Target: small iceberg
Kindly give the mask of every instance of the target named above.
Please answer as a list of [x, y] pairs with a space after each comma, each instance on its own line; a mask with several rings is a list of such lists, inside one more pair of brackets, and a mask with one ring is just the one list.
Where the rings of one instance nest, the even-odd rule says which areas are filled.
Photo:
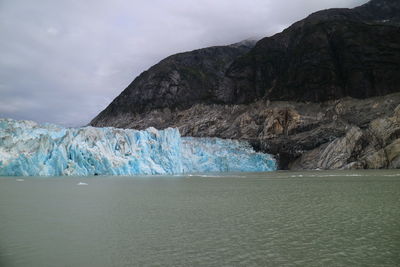
[[24, 181], [24, 179], [16, 179], [16, 181], [20, 182]]
[[76, 185], [87, 185], [89, 184], [82, 182], [80, 182]]

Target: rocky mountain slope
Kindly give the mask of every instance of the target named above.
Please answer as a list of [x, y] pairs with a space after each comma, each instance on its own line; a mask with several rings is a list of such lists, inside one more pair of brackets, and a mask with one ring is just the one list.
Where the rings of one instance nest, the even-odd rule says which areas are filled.
[[398, 106], [400, 102], [400, 60], [400, 0], [373, 0], [364, 5], [353, 9], [331, 9], [318, 12], [296, 23], [281, 33], [262, 39], [253, 48], [251, 42], [222, 47], [213, 47], [175, 55], [168, 58], [143, 73], [90, 123], [94, 126], [109, 126], [142, 129], [152, 126], [161, 129], [168, 127], [178, 127], [183, 136], [207, 136], [249, 140], [255, 148], [276, 155], [282, 169], [298, 169], [375, 168], [398, 167], [396, 152]]
[[281, 33], [260, 40], [251, 51], [234, 62], [227, 71], [223, 89], [227, 91], [227, 102], [248, 103], [260, 98], [266, 98], [272, 100], [312, 101], [316, 102], [340, 98], [346, 96], [351, 96], [357, 98], [363, 98], [397, 92], [400, 82], [400, 33], [398, 23], [400, 16], [400, 1], [394, 0], [373, 0], [365, 5], [354, 9], [333, 9], [321, 11], [313, 14], [303, 20], [296, 23]]
[[188, 108], [197, 103], [213, 103], [218, 102], [218, 98], [215, 94], [223, 79], [227, 68], [231, 65], [233, 61], [250, 50], [255, 45], [256, 41], [247, 40], [228, 46], [219, 46], [206, 48], [178, 54], [168, 57], [141, 74], [102, 112], [90, 123], [95, 126], [107, 125], [108, 118], [112, 118], [115, 114], [134, 113], [144, 113], [155, 109], [166, 108], [181, 109]]

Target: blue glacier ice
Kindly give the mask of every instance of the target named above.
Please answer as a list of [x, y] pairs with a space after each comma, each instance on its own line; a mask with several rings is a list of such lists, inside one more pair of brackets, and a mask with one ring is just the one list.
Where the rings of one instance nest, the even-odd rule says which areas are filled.
[[177, 129], [170, 128], [163, 130], [158, 130], [151, 128], [141, 131], [128, 129], [84, 127], [80, 128], [65, 128], [50, 124], [40, 125], [31, 121], [18, 121], [10, 119], [0, 119], [0, 176], [51, 176], [72, 175], [76, 176], [99, 175], [173, 174], [211, 172], [237, 172], [270, 171], [276, 169], [276, 163], [273, 157], [267, 154], [255, 152], [247, 142], [214, 138], [201, 138], [181, 137]]

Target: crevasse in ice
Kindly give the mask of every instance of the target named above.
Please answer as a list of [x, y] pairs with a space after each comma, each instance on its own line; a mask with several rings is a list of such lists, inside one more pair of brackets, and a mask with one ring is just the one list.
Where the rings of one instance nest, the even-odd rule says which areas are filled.
[[153, 128], [141, 131], [127, 129], [86, 127], [80, 128], [65, 128], [50, 124], [40, 125], [31, 121], [18, 121], [10, 119], [0, 119], [0, 175], [7, 176], [49, 176], [72, 175], [125, 175], [148, 174], [174, 174], [204, 172], [254, 171], [268, 171], [277, 169], [275, 161], [269, 154], [256, 153], [248, 143], [231, 140], [226, 140], [215, 138], [197, 138], [181, 137], [177, 129], [170, 128], [163, 130], [157, 130]]

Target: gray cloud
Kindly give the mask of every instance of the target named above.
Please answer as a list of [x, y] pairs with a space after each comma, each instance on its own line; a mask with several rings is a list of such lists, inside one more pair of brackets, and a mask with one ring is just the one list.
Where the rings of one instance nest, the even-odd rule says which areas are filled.
[[70, 126], [84, 125], [111, 102], [137, 75], [170, 54], [208, 46], [230, 44], [247, 38], [268, 36], [280, 31], [294, 22], [317, 10], [333, 7], [352, 7], [363, 4], [367, 0], [288, 0], [284, 1], [268, 0], [133, 0], [77, 0], [65, 1], [39, 0], [35, 1], [23, 0], [0, 0], [0, 117], [7, 117], [55, 123]]

